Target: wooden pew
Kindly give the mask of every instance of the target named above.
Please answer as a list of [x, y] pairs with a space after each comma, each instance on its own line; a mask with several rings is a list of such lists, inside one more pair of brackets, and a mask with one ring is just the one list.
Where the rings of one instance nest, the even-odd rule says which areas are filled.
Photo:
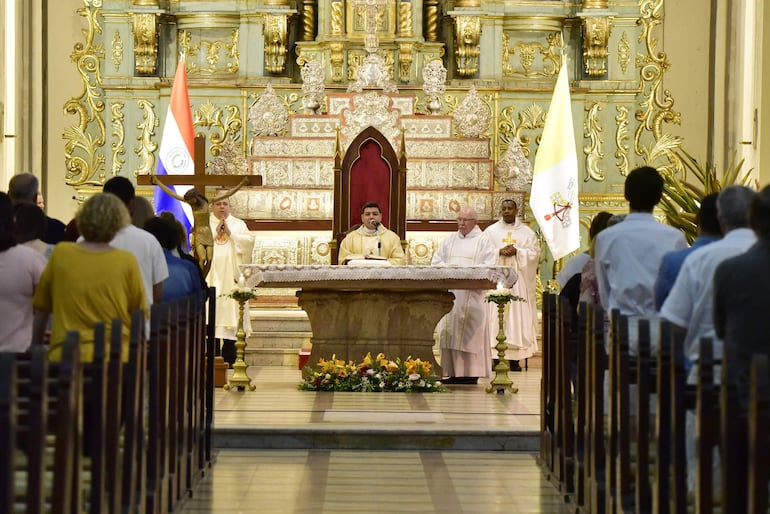
[[639, 322], [635, 374], [637, 390], [636, 397], [637, 402], [636, 409], [636, 471], [634, 475], [635, 491], [634, 502], [635, 512], [640, 514], [652, 511], [652, 480], [649, 472], [650, 466], [650, 454], [651, 446], [648, 436], [651, 426], [651, 394], [656, 393], [657, 366], [657, 357], [651, 353], [651, 340], [649, 320], [642, 318]]
[[698, 379], [696, 387], [696, 420], [695, 449], [697, 460], [695, 482], [695, 514], [711, 514], [714, 509], [713, 503], [715, 482], [713, 474], [713, 450], [719, 447], [720, 425], [716, 420], [720, 418], [719, 399], [719, 387], [714, 383], [715, 367], [717, 363], [714, 358], [713, 343], [710, 339], [702, 339], [700, 346], [698, 368]]
[[575, 458], [574, 471], [574, 502], [578, 507], [585, 505], [586, 477], [586, 424], [588, 420], [587, 411], [587, 403], [583, 392], [587, 378], [587, 368], [586, 341], [588, 336], [587, 317], [587, 305], [583, 303], [579, 305], [577, 333], [574, 351], [577, 358], [577, 370], [574, 387], [574, 396], [576, 400], [575, 419], [575, 443], [574, 454]]
[[108, 512], [113, 513], [121, 512], [121, 474], [121, 447], [122, 405], [123, 385], [122, 380], [123, 374], [122, 351], [122, 322], [118, 319], [112, 322], [109, 340], [109, 361], [107, 365], [107, 406], [105, 424], [105, 464], [104, 469], [106, 480], [107, 506]]
[[208, 307], [207, 314], [208, 323], [205, 330], [207, 359], [206, 358], [205, 401], [205, 408], [203, 435], [203, 449], [202, 462], [207, 467], [212, 461], [212, 450], [211, 446], [214, 408], [214, 359], [216, 343], [215, 333], [216, 317], [216, 290], [213, 286], [208, 289], [207, 302]]
[[168, 447], [166, 439], [168, 435], [168, 410], [169, 392], [167, 387], [170, 361], [169, 336], [170, 303], [153, 304], [151, 309], [150, 324], [150, 341], [147, 366], [149, 377], [149, 423], [146, 478], [147, 483], [145, 500], [148, 514], [166, 512], [168, 484]]
[[549, 476], [553, 475], [555, 468], [555, 417], [554, 413], [555, 405], [555, 399], [556, 353], [555, 349], [557, 324], [556, 301], [556, 295], [544, 292], [542, 300], [542, 317], [543, 345], [542, 352], [543, 370], [541, 378], [541, 425], [540, 448], [540, 458]]
[[[83, 424], [84, 430], [83, 447], [84, 455], [89, 459], [90, 481], [88, 488], [87, 500], [88, 512], [95, 514], [105, 512], [107, 504], [106, 467], [107, 404], [108, 400], [107, 393], [107, 360], [106, 327], [104, 322], [99, 322], [94, 325], [93, 361], [83, 363]], [[113, 323], [121, 324], [119, 320], [113, 320]]]
[[748, 512], [767, 512], [768, 506], [768, 482], [770, 478], [770, 436], [770, 378], [770, 362], [766, 354], [758, 354], [753, 357], [751, 368], [751, 382], [748, 419], [748, 486], [747, 490], [748, 504]]
[[555, 429], [556, 441], [557, 477], [560, 483], [560, 489], [567, 499], [574, 491], [574, 467], [575, 463], [574, 448], [575, 434], [572, 407], [571, 373], [573, 345], [570, 338], [573, 329], [570, 302], [565, 298], [558, 297], [557, 312], [560, 321], [557, 325], [556, 344], [556, 372], [555, 383], [556, 387], [555, 398]]
[[747, 474], [746, 465], [747, 459], [746, 428], [747, 424], [746, 413], [741, 411], [739, 394], [732, 376], [730, 376], [731, 354], [728, 347], [725, 347], [722, 362], [722, 373], [720, 395], [720, 443], [722, 494], [722, 506], [723, 512], [732, 513], [747, 512], [746, 486], [747, 482]]
[[147, 484], [145, 477], [146, 458], [145, 439], [145, 419], [144, 415], [145, 389], [144, 385], [147, 347], [144, 334], [145, 326], [143, 311], [138, 310], [132, 313], [129, 346], [129, 361], [123, 365], [122, 390], [121, 396], [122, 408], [123, 441], [121, 465], [122, 469], [121, 488], [121, 504], [123, 512], [133, 513], [138, 511], [144, 500], [144, 494]]
[[[18, 416], [17, 397], [17, 374], [15, 356], [10, 353], [0, 353], [0, 469], [9, 470], [14, 469], [16, 446], [16, 437]], [[0, 512], [13, 512], [15, 497], [15, 474], [7, 471], [0, 474]]]
[[599, 514], [605, 513], [606, 481], [606, 456], [604, 422], [604, 375], [607, 368], [607, 358], [604, 346], [604, 310], [599, 306], [587, 306], [590, 331], [586, 343], [586, 349], [588, 364], [586, 385], [584, 389], [588, 409], [586, 466], [588, 482], [586, 508], [588, 512]]

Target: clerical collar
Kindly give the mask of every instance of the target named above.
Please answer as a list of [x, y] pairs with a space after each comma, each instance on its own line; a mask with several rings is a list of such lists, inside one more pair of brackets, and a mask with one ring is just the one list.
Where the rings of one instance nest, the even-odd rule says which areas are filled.
[[369, 234], [367, 235], [372, 235], [376, 234], [378, 230], [377, 228], [373, 229], [370, 229], [364, 225], [362, 225], [362, 226], [364, 233]]

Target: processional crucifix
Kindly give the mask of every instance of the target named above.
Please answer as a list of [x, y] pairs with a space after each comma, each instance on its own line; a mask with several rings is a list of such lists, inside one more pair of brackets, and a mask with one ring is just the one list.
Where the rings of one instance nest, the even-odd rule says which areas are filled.
[[[258, 186], [262, 184], [261, 176], [255, 175], [210, 175], [205, 172], [205, 136], [196, 136], [194, 142], [194, 174], [190, 175], [179, 174], [169, 175], [162, 175], [162, 183], [155, 174], [139, 175], [136, 180], [138, 185], [157, 185], [173, 197], [190, 205], [193, 211], [194, 222], [193, 233], [193, 252], [205, 277], [208, 273], [213, 255], [214, 240], [209, 223], [209, 204], [229, 197], [246, 185]], [[206, 186], [215, 187], [235, 186], [232, 189], [210, 200], [205, 195]], [[192, 189], [182, 197], [169, 188], [176, 185], [191, 185]]]

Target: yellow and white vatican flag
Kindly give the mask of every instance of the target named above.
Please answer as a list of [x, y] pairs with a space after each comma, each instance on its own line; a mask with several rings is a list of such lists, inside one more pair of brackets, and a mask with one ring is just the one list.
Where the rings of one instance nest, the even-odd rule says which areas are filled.
[[579, 248], [578, 176], [577, 157], [567, 70], [563, 59], [535, 160], [530, 198], [530, 205], [535, 218], [555, 260], [560, 258]]

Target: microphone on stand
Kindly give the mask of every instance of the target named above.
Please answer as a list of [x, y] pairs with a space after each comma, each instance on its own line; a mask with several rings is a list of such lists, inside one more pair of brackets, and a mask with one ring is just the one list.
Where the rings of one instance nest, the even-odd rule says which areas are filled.
[[382, 257], [381, 248], [381, 237], [378, 228], [381, 224], [380, 222], [376, 220], [372, 220], [372, 224], [377, 232], [378, 241], [377, 245], [378, 249], [378, 256]]
[[371, 222], [375, 229], [377, 229], [381, 224], [380, 222], [376, 220], [372, 220], [372, 222]]

